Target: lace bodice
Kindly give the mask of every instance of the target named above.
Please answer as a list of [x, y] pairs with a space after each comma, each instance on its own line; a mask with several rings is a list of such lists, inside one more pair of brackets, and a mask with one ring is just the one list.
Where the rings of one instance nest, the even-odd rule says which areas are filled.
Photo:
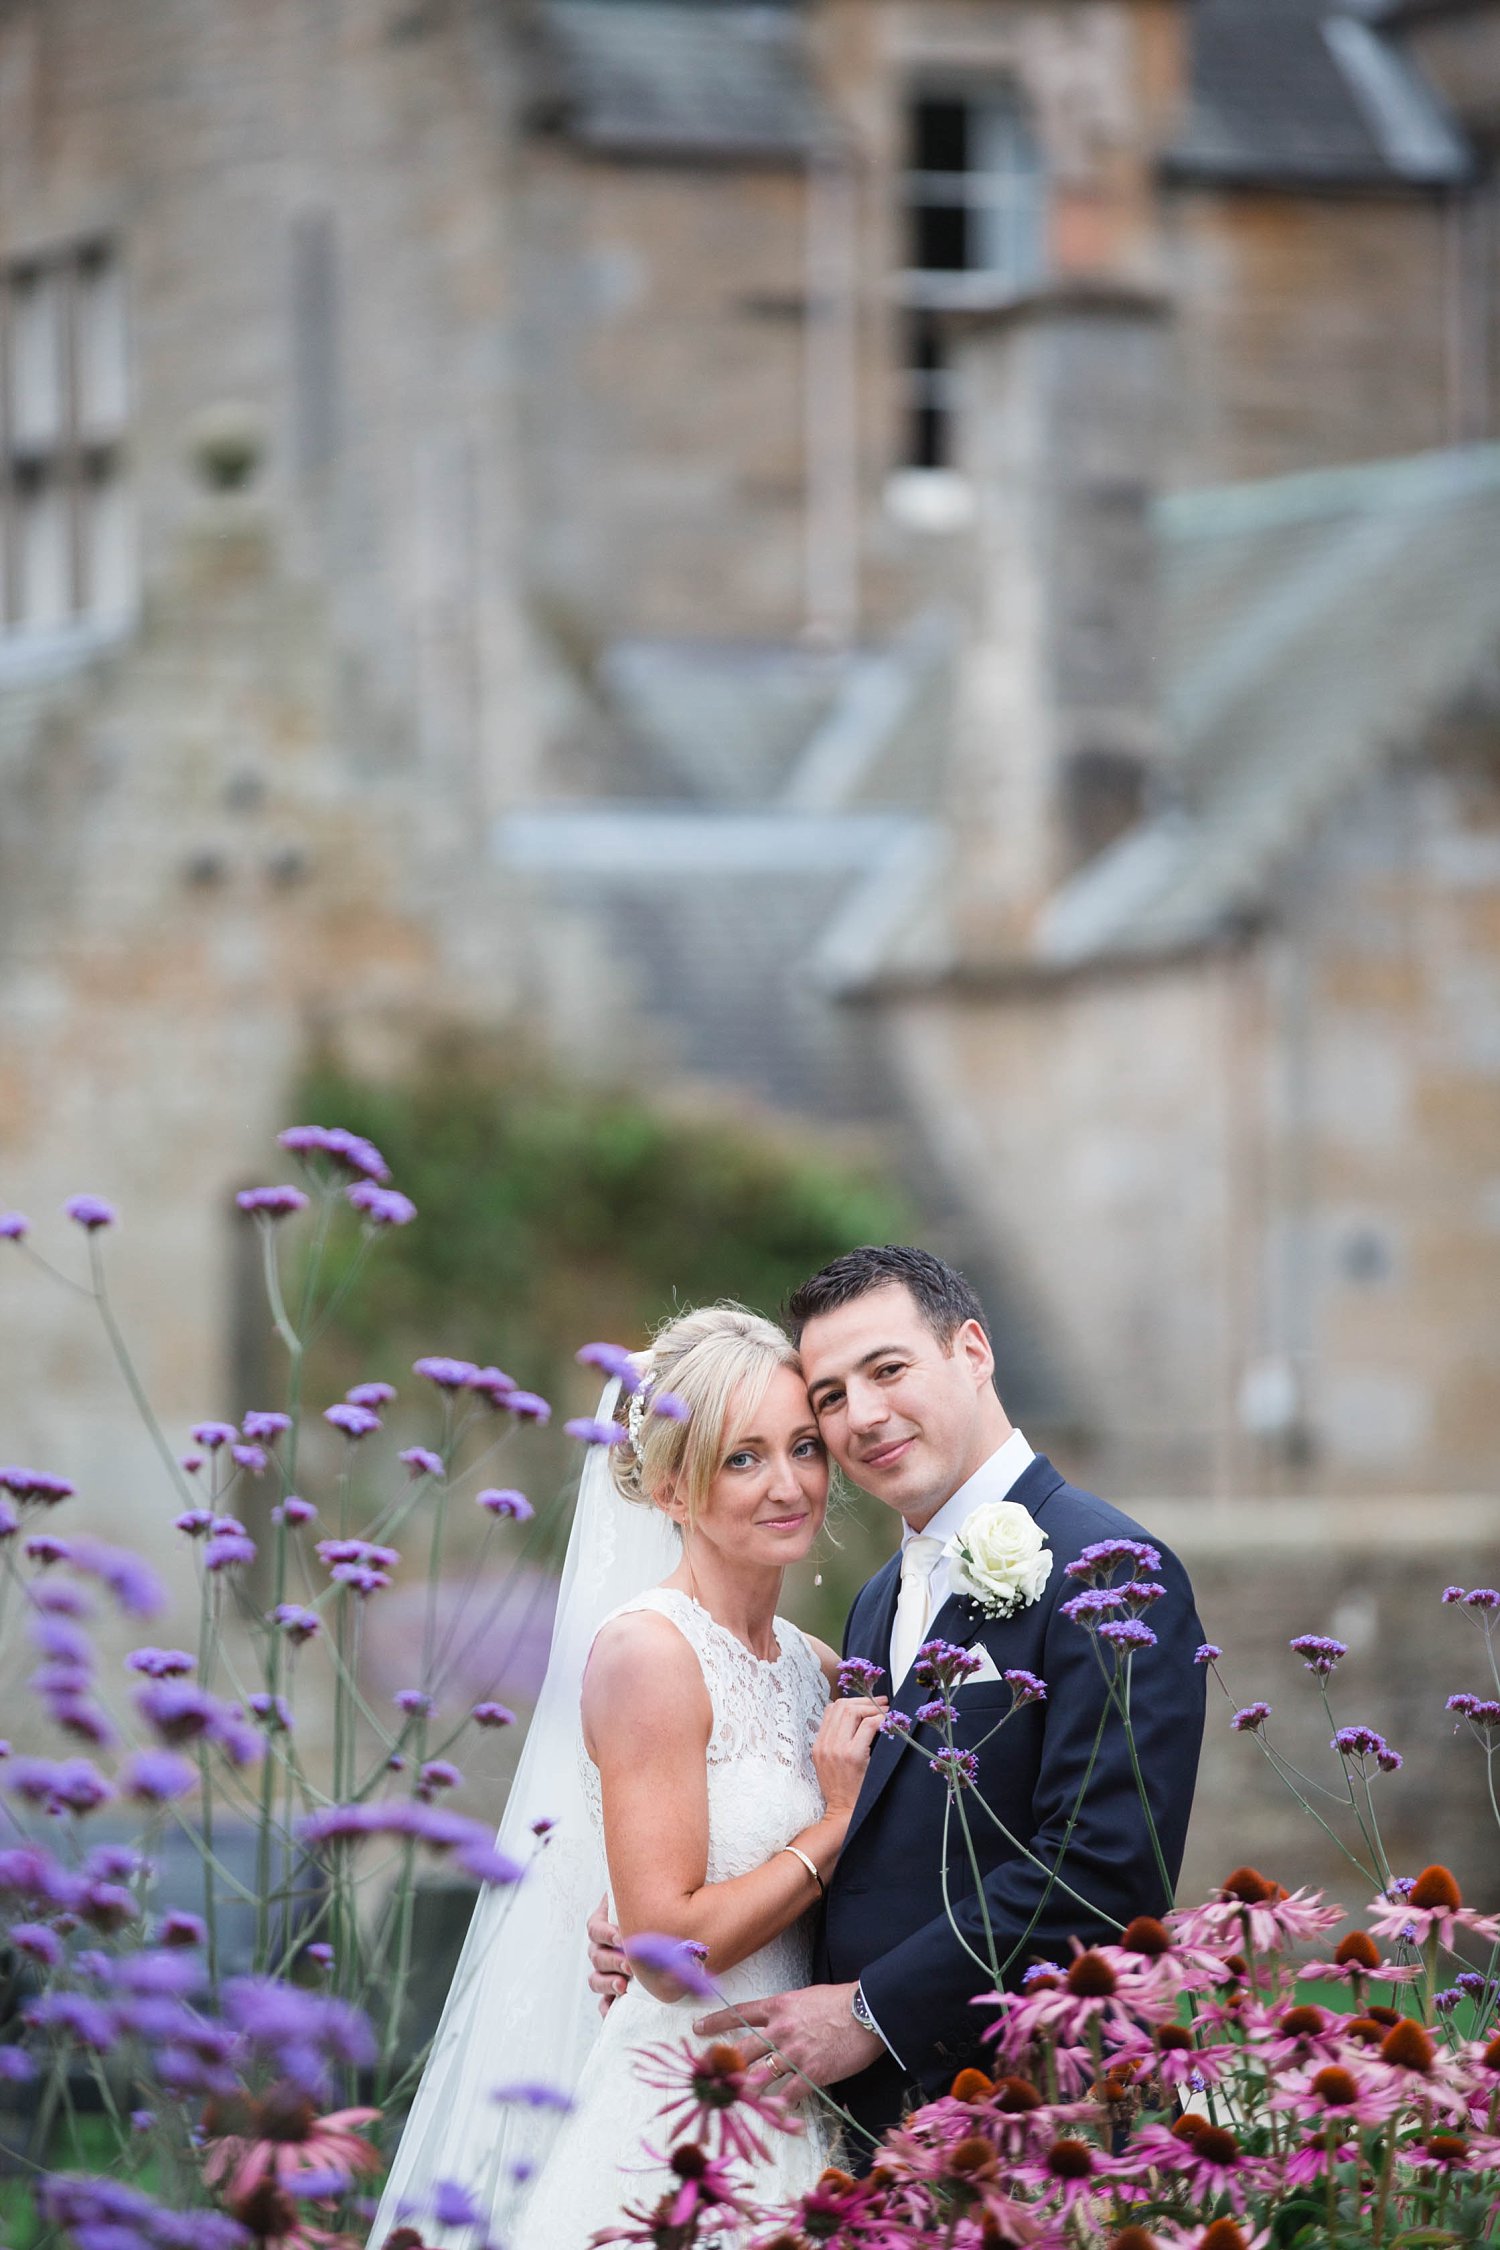
[[[710, 1698], [713, 1722], [706, 1753], [709, 1809], [708, 1882], [719, 1882], [757, 1868], [823, 1812], [823, 1798], [809, 1754], [829, 1693], [817, 1654], [797, 1627], [779, 1616], [773, 1623], [778, 1656], [763, 1662], [684, 1591], [657, 1587], [624, 1605], [614, 1616], [647, 1609], [665, 1617], [681, 1632], [696, 1653]], [[784, 1989], [806, 1982], [810, 1964], [811, 1914], [719, 1979], [730, 1997]], [[598, 1773], [580, 1742], [585, 1795], [602, 1838], [602, 1816]]]

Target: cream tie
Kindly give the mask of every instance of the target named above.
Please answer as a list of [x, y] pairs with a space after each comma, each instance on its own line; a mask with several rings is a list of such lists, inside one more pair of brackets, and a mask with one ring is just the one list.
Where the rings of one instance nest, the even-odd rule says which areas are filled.
[[893, 1690], [899, 1688], [925, 1639], [932, 1611], [932, 1576], [946, 1549], [943, 1539], [918, 1534], [907, 1541], [902, 1551], [899, 1591], [891, 1634], [891, 1680]]

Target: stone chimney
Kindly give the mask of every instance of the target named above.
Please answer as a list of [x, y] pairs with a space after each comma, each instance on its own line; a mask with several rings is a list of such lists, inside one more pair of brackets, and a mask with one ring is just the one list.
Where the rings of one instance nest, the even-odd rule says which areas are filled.
[[960, 958], [971, 967], [990, 965], [1025, 950], [1036, 912], [1058, 884], [1135, 820], [1150, 790], [1161, 742], [1155, 551], [1150, 515], [1158, 480], [1167, 412], [1167, 305], [1160, 296], [1127, 284], [1069, 284], [999, 307], [954, 316], [955, 363], [961, 390], [962, 466], [974, 492], [976, 559], [970, 645], [961, 683], [950, 801], [960, 877], [954, 907]]

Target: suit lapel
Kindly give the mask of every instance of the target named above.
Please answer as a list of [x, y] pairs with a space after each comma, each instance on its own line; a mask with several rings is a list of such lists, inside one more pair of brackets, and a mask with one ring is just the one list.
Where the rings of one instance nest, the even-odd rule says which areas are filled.
[[[884, 1790], [902, 1757], [914, 1754], [899, 1736], [878, 1735], [861, 1790], [847, 1829], [841, 1858], [846, 1856], [855, 1835]], [[928, 1625], [924, 1640], [944, 1639], [966, 1647], [980, 1638], [987, 1622], [980, 1611], [967, 1597], [951, 1594]], [[1065, 1480], [1044, 1455], [1037, 1455], [1006, 1495], [1037, 1516]], [[878, 1585], [880, 1646], [870, 1645], [862, 1651], [889, 1670], [890, 1636], [899, 1586], [900, 1552], [885, 1567], [886, 1584]], [[891, 1706], [912, 1716], [930, 1693], [917, 1683], [913, 1666], [900, 1688], [891, 1690]]]

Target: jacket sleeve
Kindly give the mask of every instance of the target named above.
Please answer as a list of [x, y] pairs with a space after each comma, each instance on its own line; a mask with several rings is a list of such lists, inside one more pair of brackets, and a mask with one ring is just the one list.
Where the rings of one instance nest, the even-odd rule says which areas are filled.
[[[1108, 1697], [1099, 1657], [1112, 1664], [1110, 1651], [1060, 1611], [1071, 1585], [1051, 1589], [1044, 1662], [1048, 1693], [1041, 1760], [1032, 1800], [1032, 1834], [1019, 1838], [1044, 1866], [1013, 1852], [984, 1879], [983, 1892], [1000, 1962], [1018, 1946], [1005, 1980], [1014, 1985], [1035, 1959], [1068, 1960], [1073, 1935], [1086, 1943], [1110, 1939], [1136, 1914], [1161, 1912], [1171, 1899], [1162, 1881], [1121, 1717], [1111, 1708], [1090, 1773], [1090, 1759]], [[1193, 1659], [1202, 1635], [1186, 1573], [1167, 1553], [1158, 1577], [1168, 1591], [1147, 1615], [1158, 1644], [1133, 1656], [1130, 1724], [1163, 1858], [1173, 1885], [1180, 1867], [1202, 1736], [1205, 1678]], [[894, 2050], [910, 2058], [924, 2057], [923, 2082], [930, 2092], [981, 2051], [985, 2016], [972, 2002], [994, 1984], [965, 1951], [946, 1913], [916, 1931], [861, 1972], [861, 1989]], [[984, 1957], [986, 1942], [978, 1896], [954, 1900], [954, 1918], [971, 1946]], [[982, 1865], [998, 1840], [986, 1812], [970, 1798], [966, 1811]], [[1090, 1907], [1049, 1881], [1043, 1868], [1054, 1870]]]

